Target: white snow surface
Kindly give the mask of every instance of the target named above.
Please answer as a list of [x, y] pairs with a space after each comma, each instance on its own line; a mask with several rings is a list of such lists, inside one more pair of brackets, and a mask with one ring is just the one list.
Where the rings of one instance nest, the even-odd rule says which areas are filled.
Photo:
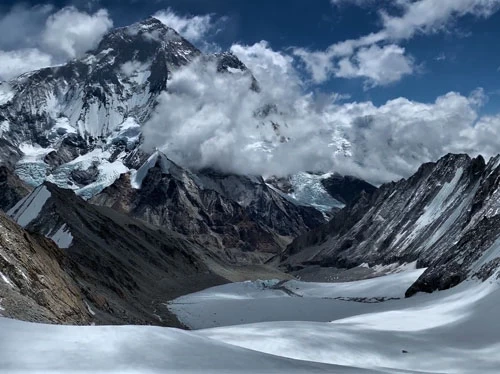
[[141, 125], [132, 117], [128, 117], [124, 122], [115, 129], [107, 139], [107, 144], [112, 144], [116, 142], [121, 140], [127, 142], [127, 147], [131, 148], [139, 143], [141, 134]]
[[[243, 324], [191, 331], [145, 326], [106, 326], [74, 327], [32, 324], [0, 318], [0, 373], [38, 372], [65, 373], [69, 372], [90, 373], [307, 373], [318, 372], [341, 373], [400, 373], [497, 374], [500, 366], [500, 325], [498, 321], [498, 304], [500, 300], [500, 285], [496, 275], [485, 282], [467, 281], [452, 289], [431, 294], [418, 294], [412, 298], [373, 303], [325, 299], [322, 298], [348, 295], [352, 297], [401, 296], [407, 286], [422, 270], [410, 270], [360, 282], [319, 284], [294, 281], [283, 283], [275, 280], [237, 283], [212, 288], [175, 300], [205, 305], [205, 314], [212, 314], [211, 300], [219, 304], [218, 313], [248, 319], [248, 315], [259, 315], [263, 323]], [[280, 320], [269, 315], [298, 305], [287, 304], [292, 299], [305, 301], [308, 305], [295, 314], [300, 319]], [[316, 309], [324, 307], [317, 300], [333, 302], [324, 312], [329, 315], [328, 322], [315, 322]], [[274, 288], [284, 286], [295, 294]], [[229, 309], [240, 304], [244, 307]]]
[[486, 282], [482, 284], [467, 282], [451, 290], [391, 302], [391, 310], [359, 314], [346, 318], [334, 320], [330, 323], [288, 322], [266, 323], [201, 330], [199, 334], [216, 340], [266, 353], [302, 360], [384, 370], [401, 373], [410, 370], [427, 373], [474, 374], [498, 373], [500, 365], [500, 328], [495, 310], [500, 298], [499, 282]]
[[[418, 277], [422, 274], [425, 269], [419, 269], [377, 278], [354, 282], [342, 283], [315, 283], [295, 281], [295, 280], [280, 284], [278, 280], [234, 283], [215, 287], [199, 292], [180, 297], [168, 303], [169, 310], [175, 314], [181, 322], [192, 329], [196, 329], [270, 321], [307, 321], [326, 322], [351, 315], [354, 312], [385, 310], [387, 304], [376, 302], [381, 299], [403, 298], [405, 292]], [[346, 302], [346, 300], [361, 300], [365, 302]]]
[[62, 249], [66, 249], [70, 247], [73, 241], [73, 237], [69, 228], [67, 228], [66, 224], [63, 224], [56, 232], [51, 235], [47, 236], [55, 242], [58, 247]]
[[56, 118], [54, 127], [49, 131], [49, 135], [56, 138], [57, 137], [66, 134], [76, 134], [77, 130], [73, 127], [71, 125], [68, 118], [66, 117], [61, 116], [61, 117]]
[[378, 373], [371, 370], [362, 370], [334, 365], [295, 360], [254, 351], [210, 339], [191, 332], [176, 329], [144, 326], [98, 326], [74, 327], [35, 324], [0, 318], [0, 370], [1, 374], [22, 373], [78, 373], [82, 374], [97, 373], [215, 373], [346, 373], [359, 374]]
[[399, 298], [403, 298], [405, 292], [423, 273], [427, 269], [424, 268], [396, 273], [381, 277], [370, 279], [350, 282], [338, 283], [327, 283], [303, 282], [294, 280], [286, 282], [284, 285], [287, 289], [300, 296], [308, 298], [359, 298], [368, 300], [380, 298], [382, 299]]
[[[450, 198], [455, 194], [461, 195], [459, 190], [457, 190], [464, 171], [463, 168], [458, 168], [454, 177], [450, 182], [444, 183], [438, 193], [425, 209], [423, 213], [415, 223], [415, 226], [411, 233], [401, 244], [408, 242], [419, 235], [420, 232], [440, 217], [443, 213], [455, 199]], [[429, 247], [439, 239], [440, 235], [449, 228], [458, 217], [461, 209], [457, 209], [456, 211], [437, 233], [428, 239], [425, 248]]]
[[10, 130], [10, 123], [7, 121], [3, 121], [1, 122], [0, 123], [0, 137], [3, 137], [3, 134], [9, 132]]
[[[127, 173], [129, 170], [123, 163], [119, 156], [114, 162], [108, 162], [111, 157], [110, 152], [101, 148], [96, 148], [90, 152], [56, 168], [46, 180], [53, 183], [62, 188], [69, 188], [75, 190], [76, 194], [85, 199], [89, 199], [100, 192], [105, 188], [113, 184], [119, 178], [121, 174]], [[86, 170], [94, 165], [96, 165], [99, 173], [96, 181], [81, 188], [76, 185], [67, 185], [70, 178], [71, 172], [75, 170]]]
[[0, 273], [0, 279], [4, 282], [11, 287], [15, 287], [14, 286], [10, 280], [6, 275], [1, 272]]
[[18, 146], [20, 150], [23, 154], [23, 158], [19, 162], [19, 163], [42, 162], [44, 157], [55, 149], [51, 148], [44, 148], [37, 144], [27, 143], [23, 143]]
[[22, 227], [27, 227], [34, 219], [38, 217], [48, 199], [52, 196], [49, 190], [43, 185], [37, 188], [31, 193], [21, 200], [12, 208], [6, 213]]

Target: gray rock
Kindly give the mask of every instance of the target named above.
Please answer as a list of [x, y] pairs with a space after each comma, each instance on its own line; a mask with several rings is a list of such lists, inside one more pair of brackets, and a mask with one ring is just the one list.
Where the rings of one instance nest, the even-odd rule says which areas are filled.
[[329, 223], [297, 238], [287, 249], [283, 258], [283, 264], [292, 268], [300, 265], [314, 264], [344, 268], [352, 268], [362, 264], [385, 265], [416, 262], [418, 267], [428, 267], [426, 271], [407, 292], [407, 297], [421, 291], [428, 292], [450, 288], [467, 279], [474, 278], [485, 279], [495, 274], [498, 269], [500, 253], [497, 243], [500, 234], [499, 207], [498, 199], [500, 176], [499, 157], [492, 158], [487, 165], [482, 157], [472, 159], [468, 156], [449, 154], [435, 163], [423, 164], [413, 177], [384, 185], [372, 194], [365, 194], [335, 215]]

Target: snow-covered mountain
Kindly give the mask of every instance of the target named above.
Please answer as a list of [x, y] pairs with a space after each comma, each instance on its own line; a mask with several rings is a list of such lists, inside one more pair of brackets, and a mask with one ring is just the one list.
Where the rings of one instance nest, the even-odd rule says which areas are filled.
[[[230, 53], [205, 55], [175, 31], [153, 17], [130, 26], [116, 29], [105, 35], [96, 49], [87, 53], [83, 58], [71, 61], [64, 65], [46, 68], [26, 74], [0, 85], [0, 136], [4, 142], [20, 150], [21, 156], [18, 160], [11, 158], [16, 167], [16, 173], [30, 185], [37, 186], [46, 179], [62, 187], [74, 189], [83, 197], [89, 198], [111, 184], [122, 174], [135, 166], [127, 163], [127, 157], [141, 144], [141, 127], [151, 115], [157, 103], [158, 96], [166, 89], [168, 80], [172, 73], [198, 58], [216, 62], [219, 72], [223, 74], [234, 69], [252, 75], [242, 62]], [[256, 79], [250, 89], [258, 89]], [[83, 179], [81, 173], [91, 174]]]
[[466, 155], [449, 154], [435, 163], [423, 164], [413, 177], [384, 185], [374, 192], [365, 194], [338, 213], [329, 223], [298, 238], [287, 249], [285, 263], [293, 267], [310, 263], [346, 268], [362, 266], [397, 266], [417, 261], [417, 266], [429, 268], [408, 290], [407, 295], [412, 295], [416, 292], [450, 288], [467, 279], [473, 278], [488, 279], [500, 266], [500, 254], [498, 240], [500, 236], [499, 206], [500, 157], [492, 158], [487, 164], [482, 157], [473, 159]]

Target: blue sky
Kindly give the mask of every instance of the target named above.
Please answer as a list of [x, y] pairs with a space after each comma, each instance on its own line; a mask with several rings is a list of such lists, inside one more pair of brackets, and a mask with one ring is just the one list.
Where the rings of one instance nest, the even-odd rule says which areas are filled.
[[[92, 12], [106, 7], [115, 26], [127, 25], [169, 7], [182, 16], [211, 14], [221, 31], [209, 36], [210, 40], [227, 50], [234, 43], [250, 45], [265, 39], [274, 50], [291, 52], [291, 48], [299, 47], [311, 50], [324, 50], [332, 44], [361, 37], [380, 30], [382, 26], [380, 12], [385, 10], [392, 15], [400, 15], [405, 11], [395, 5], [397, 0], [344, 0], [335, 5], [329, 0], [306, 1], [302, 0], [272, 1], [260, 0], [210, 0], [101, 1], [58, 1], [50, 2], [57, 8], [74, 4], [79, 10]], [[332, 76], [321, 82], [311, 83], [310, 88], [350, 95], [353, 101], [369, 100], [379, 105], [392, 98], [403, 97], [424, 102], [432, 102], [437, 97], [451, 91], [456, 91], [466, 95], [481, 86], [489, 99], [482, 109], [483, 114], [497, 112], [500, 104], [500, 93], [498, 84], [500, 61], [500, 51], [496, 46], [500, 37], [500, 12], [491, 11], [487, 16], [472, 14], [456, 16], [451, 15], [443, 21], [446, 27], [433, 32], [419, 33], [407, 40], [402, 40], [397, 43], [413, 61], [413, 71], [392, 82], [366, 87], [366, 78], [344, 78]], [[4, 14], [21, 2], [4, 0], [0, 9]], [[30, 1], [21, 3], [27, 6], [39, 6], [45, 2]]]

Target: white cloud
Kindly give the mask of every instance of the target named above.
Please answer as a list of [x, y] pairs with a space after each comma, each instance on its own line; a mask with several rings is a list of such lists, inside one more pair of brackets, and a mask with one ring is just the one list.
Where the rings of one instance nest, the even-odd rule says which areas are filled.
[[498, 135], [498, 130], [500, 127], [500, 115], [495, 115], [493, 116], [486, 116], [481, 118], [473, 128], [469, 128], [462, 130], [462, 141], [460, 144], [456, 144], [454, 148], [458, 150], [467, 151], [467, 149], [470, 153], [477, 154], [479, 149], [481, 153], [487, 155], [497, 155], [500, 148], [500, 143]]
[[294, 51], [294, 55], [300, 58], [303, 63], [310, 74], [314, 83], [321, 83], [327, 81], [334, 70], [335, 66], [334, 64], [333, 55], [327, 51], [317, 51], [311, 52], [306, 49], [302, 48], [296, 48]]
[[214, 23], [213, 16], [209, 14], [205, 15], [187, 16], [182, 16], [176, 13], [170, 8], [159, 11], [153, 16], [166, 25], [172, 28], [188, 40], [193, 42], [197, 42], [205, 38], [208, 33], [213, 31]]
[[113, 25], [113, 23], [107, 11], [102, 9], [93, 14], [82, 12], [73, 7], [66, 7], [49, 17], [42, 35], [42, 43], [48, 50], [52, 51], [56, 54], [62, 54], [66, 57], [73, 58], [80, 56], [89, 50], [97, 46], [102, 37]]
[[410, 74], [414, 71], [413, 59], [405, 55], [405, 49], [391, 43], [382, 47], [375, 45], [368, 47], [359, 49], [352, 58], [342, 58], [338, 63], [338, 69], [335, 73], [337, 77], [349, 78], [362, 77], [367, 78], [366, 83], [367, 86], [373, 86], [389, 84], [398, 81], [404, 76]]
[[[483, 153], [486, 157], [493, 155], [500, 148], [500, 140], [493, 135], [500, 124], [500, 117], [479, 117], [478, 112], [487, 99], [481, 88], [466, 96], [453, 92], [439, 97], [432, 103], [421, 103], [402, 98], [391, 100], [378, 107], [371, 102], [345, 103], [337, 100], [339, 95], [322, 96], [306, 91], [288, 56], [272, 50], [265, 41], [251, 46], [234, 45], [232, 49], [254, 72], [263, 89], [260, 94], [250, 90], [250, 76], [243, 74], [217, 73], [215, 66], [198, 61], [174, 73], [169, 84], [169, 92], [163, 94], [156, 112], [144, 128], [145, 148], [160, 147], [175, 161], [192, 168], [215, 167], [227, 172], [267, 175], [283, 175], [305, 170], [337, 171], [344, 174], [355, 174], [377, 184], [411, 175], [424, 162], [435, 160], [449, 152]], [[275, 105], [276, 110], [270, 110], [266, 119], [254, 115], [267, 104]], [[280, 125], [277, 133], [273, 128], [272, 122]]]
[[[387, 73], [384, 64], [374, 64], [368, 69], [351, 69], [350, 62], [360, 59], [359, 49], [375, 52], [385, 49], [387, 44], [391, 46], [386, 52], [396, 52], [395, 47], [400, 48], [399, 52], [404, 51], [401, 47], [397, 47], [395, 43], [410, 39], [417, 34], [429, 34], [443, 31], [458, 18], [468, 15], [479, 17], [488, 17], [500, 9], [500, 0], [394, 0], [392, 3], [398, 6], [402, 10], [396, 15], [391, 15], [385, 10], [380, 11], [382, 26], [380, 30], [357, 39], [348, 40], [334, 44], [323, 51], [312, 51], [302, 48], [295, 49], [294, 53], [304, 64], [314, 82], [321, 83], [333, 76], [346, 76], [345, 71], [355, 70], [356, 74], [351, 72], [350, 77], [365, 78], [367, 86], [381, 85], [390, 83], [400, 79], [405, 75], [411, 73], [412, 59], [399, 53], [392, 53], [384, 54], [385, 62], [399, 67], [405, 73], [392, 75]], [[348, 1], [339, 1], [331, 0], [338, 4]], [[342, 62], [343, 67], [337, 65]], [[361, 4], [362, 2], [355, 1], [355, 3]], [[373, 49], [375, 45], [378, 49]]]
[[21, 50], [9, 51], [0, 51], [0, 80], [8, 80], [28, 71], [34, 70], [51, 65], [53, 61], [51, 56], [42, 52], [37, 49], [19, 49]]
[[[259, 82], [260, 86], [267, 95], [273, 95], [281, 97], [288, 92], [298, 90], [295, 86], [303, 84], [300, 79], [293, 66], [293, 58], [283, 53], [273, 50], [265, 40], [250, 46], [235, 44], [230, 48], [231, 52], [239, 58], [252, 72]], [[281, 84], [274, 84], [277, 82], [281, 82]]]
[[148, 63], [142, 63], [138, 61], [128, 61], [126, 62], [120, 66], [120, 70], [125, 76], [130, 77], [138, 73], [136, 72], [144, 71], [150, 67]]
[[475, 107], [480, 108], [486, 104], [489, 100], [489, 98], [485, 93], [483, 88], [477, 88], [470, 93], [468, 98], [470, 103], [475, 106]]
[[100, 10], [93, 14], [82, 12], [73, 7], [66, 7], [54, 13], [55, 7], [48, 5], [29, 7], [19, 5], [14, 7], [0, 17], [0, 33], [10, 37], [0, 38], [0, 79], [9, 79], [25, 72], [37, 69], [58, 63], [63, 63], [66, 59], [77, 57], [95, 46], [106, 32], [111, 28], [113, 24], [106, 10]]
[[497, 11], [500, 7], [500, 0], [494, 0], [420, 0], [412, 2], [408, 0], [405, 0], [405, 10], [403, 16], [392, 16], [383, 11], [381, 14], [384, 27], [382, 31], [386, 34], [386, 38], [395, 39], [408, 39], [412, 37], [417, 33], [429, 34], [443, 30], [449, 23], [460, 17], [467, 15], [471, 15], [479, 17], [488, 17]]
[[46, 19], [53, 10], [53, 6], [47, 5], [33, 7], [29, 8], [23, 5], [16, 5], [3, 15], [0, 15], [0, 35], [5, 36], [0, 39], [0, 49], [13, 50], [11, 49], [32, 48], [37, 47], [41, 31], [44, 27]]
[[437, 55], [434, 59], [436, 61], [445, 61], [447, 58], [446, 54], [442, 52], [441, 53]]

